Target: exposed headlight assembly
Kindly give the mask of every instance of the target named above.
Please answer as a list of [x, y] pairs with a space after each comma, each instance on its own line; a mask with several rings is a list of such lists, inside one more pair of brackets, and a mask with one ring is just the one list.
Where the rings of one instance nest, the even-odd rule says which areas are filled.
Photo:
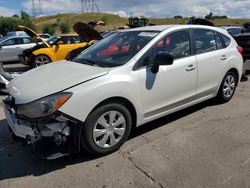
[[32, 102], [27, 104], [19, 105], [17, 108], [17, 113], [18, 115], [22, 115], [32, 119], [45, 117], [51, 115], [61, 107], [72, 95], [72, 93], [68, 92], [64, 92], [56, 94], [55, 94]]

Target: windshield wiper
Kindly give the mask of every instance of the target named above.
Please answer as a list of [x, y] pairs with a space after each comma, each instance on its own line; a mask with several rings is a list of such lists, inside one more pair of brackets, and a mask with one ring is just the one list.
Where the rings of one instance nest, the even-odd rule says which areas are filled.
[[78, 59], [76, 58], [71, 61], [73, 61], [79, 63], [90, 65], [92, 66], [97, 65], [99, 66], [98, 63], [89, 59]]

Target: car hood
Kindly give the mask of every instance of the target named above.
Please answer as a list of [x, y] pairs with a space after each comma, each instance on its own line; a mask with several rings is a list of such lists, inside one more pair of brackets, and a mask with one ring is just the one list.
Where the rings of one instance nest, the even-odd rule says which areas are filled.
[[106, 68], [98, 67], [71, 62], [63, 60], [65, 61], [55, 62], [42, 67], [37, 68], [29, 71], [12, 80], [7, 86], [7, 89], [10, 95], [14, 97], [16, 104], [23, 104], [28, 103], [46, 96], [59, 92], [91, 80], [99, 77], [103, 76], [108, 73], [110, 68]]
[[18, 25], [18, 28], [22, 30], [29, 36], [32, 38], [37, 37], [35, 38], [40, 39], [49, 49], [51, 47], [49, 43], [47, 43], [47, 41], [42, 38], [32, 30], [31, 29], [24, 26]]

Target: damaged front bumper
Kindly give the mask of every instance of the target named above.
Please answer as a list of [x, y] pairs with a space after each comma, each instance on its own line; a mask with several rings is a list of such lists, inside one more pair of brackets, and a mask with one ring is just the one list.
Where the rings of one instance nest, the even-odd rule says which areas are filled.
[[21, 138], [25, 139], [27, 142], [27, 144], [31, 144], [34, 146], [39, 141], [43, 139], [48, 139], [52, 140], [58, 146], [67, 148], [67, 152], [61, 155], [56, 152], [52, 154], [55, 157], [50, 157], [50, 159], [53, 159], [70, 154], [71, 153], [75, 153], [80, 152], [81, 144], [81, 133], [82, 127], [79, 123], [72, 121], [68, 118], [65, 117], [61, 114], [54, 117], [49, 117], [39, 120], [32, 120], [23, 118], [19, 118], [15, 112], [14, 101], [12, 97], [8, 97], [3, 100], [3, 105], [6, 118], [9, 125], [9, 128], [14, 135]]

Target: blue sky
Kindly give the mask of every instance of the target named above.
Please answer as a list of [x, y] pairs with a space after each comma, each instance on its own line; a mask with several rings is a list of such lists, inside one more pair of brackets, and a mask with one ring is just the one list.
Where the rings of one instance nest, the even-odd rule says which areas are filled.
[[[250, 18], [250, 0], [128, 0], [124, 1], [118, 0], [100, 0], [98, 1], [101, 12], [110, 12], [118, 14], [122, 16], [137, 15], [144, 15], [150, 17], [171, 17], [179, 14], [185, 16], [196, 16], [201, 17], [207, 14], [211, 11], [216, 15], [227, 15], [232, 18]], [[45, 15], [50, 14], [72, 12], [80, 12], [80, 0], [41, 0], [42, 4], [42, 9]], [[24, 10], [30, 13], [32, 12], [32, 5], [31, 0], [0, 0], [0, 15], [5, 16], [11, 16], [16, 13], [16, 14], [20, 14], [20, 10]]]

